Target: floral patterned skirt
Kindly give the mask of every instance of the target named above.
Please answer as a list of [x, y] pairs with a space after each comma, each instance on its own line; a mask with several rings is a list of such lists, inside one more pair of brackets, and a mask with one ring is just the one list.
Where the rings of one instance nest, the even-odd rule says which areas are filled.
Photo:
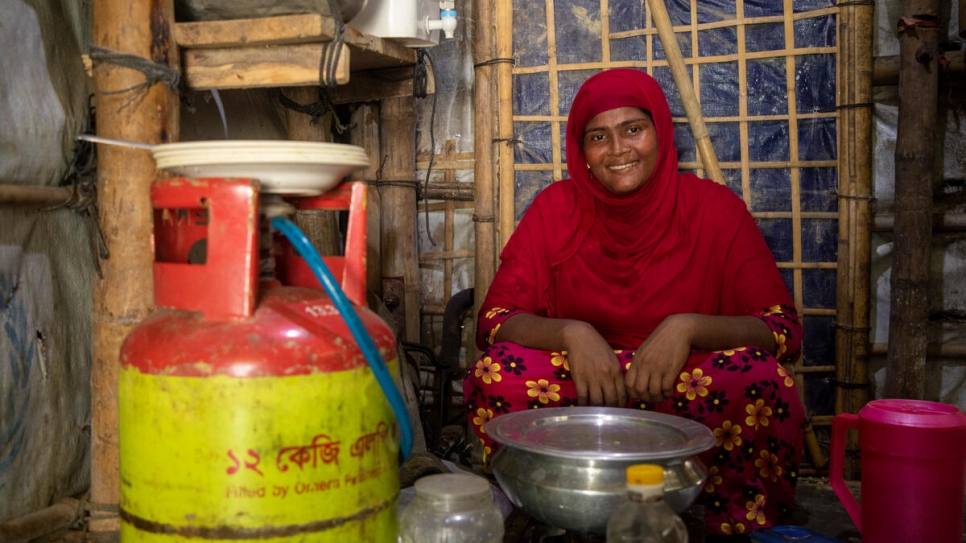
[[[804, 410], [792, 378], [770, 353], [753, 347], [693, 355], [680, 375], [672, 399], [657, 404], [631, 400], [628, 407], [687, 417], [710, 428], [716, 437], [715, 445], [699, 457], [709, 469], [703, 495], [707, 534], [739, 534], [787, 523], [792, 509], [803, 443]], [[534, 408], [576, 406], [577, 397], [565, 353], [536, 350], [509, 343], [497, 343], [487, 348], [464, 382], [464, 396], [470, 425], [484, 445], [484, 465], [500, 446], [485, 434], [483, 426], [488, 420], [506, 413]], [[635, 351], [616, 351], [624, 372], [630, 364]]]

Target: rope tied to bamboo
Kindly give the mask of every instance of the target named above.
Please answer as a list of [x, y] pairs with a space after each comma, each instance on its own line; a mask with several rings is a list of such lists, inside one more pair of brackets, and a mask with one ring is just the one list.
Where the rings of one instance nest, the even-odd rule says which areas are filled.
[[839, 193], [836, 189], [830, 189], [827, 193], [840, 199], [849, 200], [865, 201], [869, 202], [873, 204], [877, 202], [877, 198], [870, 196], [848, 195]]
[[183, 84], [180, 71], [141, 56], [119, 52], [96, 46], [91, 46], [89, 56], [93, 63], [104, 62], [131, 69], [141, 72], [145, 77], [145, 81], [123, 89], [98, 91], [102, 94], [108, 95], [121, 94], [134, 91], [134, 93], [117, 111], [121, 111], [143, 98], [151, 87], [160, 82], [165, 84], [176, 93], [189, 112], [193, 113], [194, 109], [187, 97]]
[[860, 103], [844, 104], [822, 108], [817, 108], [812, 111], [819, 113], [828, 113], [833, 112], [839, 110], [847, 109], [868, 108], [874, 108], [875, 104], [874, 102], [862, 102]]
[[348, 125], [343, 124], [336, 113], [334, 105], [323, 87], [319, 87], [319, 100], [309, 104], [301, 104], [289, 98], [282, 92], [278, 90], [278, 102], [284, 107], [291, 110], [311, 116], [315, 122], [326, 114], [331, 113], [333, 121], [334, 127], [338, 134], [342, 134], [350, 128]]
[[865, 389], [870, 388], [871, 385], [868, 382], [864, 383], [846, 382], [833, 379], [831, 380], [831, 384], [836, 387], [851, 390], [861, 389]]
[[320, 62], [319, 75], [319, 82], [321, 87], [332, 87], [337, 85], [336, 74], [344, 43], [345, 25], [340, 8], [336, 0], [328, 0], [328, 5], [331, 18], [334, 20], [336, 28], [335, 36], [333, 40], [325, 44]]
[[472, 217], [472, 221], [474, 222], [483, 223], [491, 223], [495, 222], [495, 220], [493, 216], [487, 217], [482, 217], [476, 214], [475, 213]]
[[923, 28], [938, 29], [940, 24], [938, 18], [934, 16], [922, 14], [923, 15], [911, 16], [901, 16], [897, 22], [897, 34], [901, 35], [906, 32], [913, 31], [918, 28]]
[[841, 324], [833, 320], [833, 327], [839, 329], [844, 330], [849, 332], [860, 333], [867, 333], [871, 331], [871, 327], [855, 327], [847, 325]]
[[507, 57], [499, 58], [499, 57], [476, 63], [472, 67], [477, 68], [484, 67], [497, 64], [506, 63], [516, 66], [516, 58], [505, 58]]
[[375, 180], [363, 180], [367, 185], [376, 187], [385, 186], [391, 186], [407, 188], [411, 188], [415, 190], [419, 189], [419, 180], [407, 180], [377, 179]]
[[508, 146], [512, 146], [516, 144], [521, 144], [525, 142], [521, 139], [513, 138], [496, 138], [492, 139], [492, 143], [507, 143]]
[[69, 185], [73, 188], [71, 197], [63, 203], [47, 208], [47, 210], [53, 210], [65, 207], [80, 214], [87, 222], [92, 233], [91, 246], [91, 251], [95, 256], [94, 260], [95, 270], [100, 280], [104, 278], [100, 263], [101, 258], [105, 260], [110, 259], [110, 252], [100, 228], [98, 207], [96, 170], [97, 166], [96, 151], [96, 145], [88, 141], [76, 139], [74, 143], [73, 156], [60, 181], [61, 186]]

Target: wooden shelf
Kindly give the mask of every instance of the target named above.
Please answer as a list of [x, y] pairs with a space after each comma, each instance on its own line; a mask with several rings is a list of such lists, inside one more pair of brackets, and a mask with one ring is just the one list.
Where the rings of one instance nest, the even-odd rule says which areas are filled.
[[[194, 89], [230, 89], [319, 85], [319, 68], [324, 46], [335, 37], [336, 27], [333, 19], [317, 14], [303, 14], [255, 19], [202, 22], [184, 22], [175, 24], [175, 39], [180, 51], [185, 80], [188, 87]], [[351, 78], [362, 72], [383, 69], [399, 69], [413, 66], [417, 61], [414, 50], [397, 43], [364, 34], [350, 27], [345, 27], [342, 55], [337, 76], [338, 83], [351, 86]], [[407, 85], [411, 93], [412, 81]]]

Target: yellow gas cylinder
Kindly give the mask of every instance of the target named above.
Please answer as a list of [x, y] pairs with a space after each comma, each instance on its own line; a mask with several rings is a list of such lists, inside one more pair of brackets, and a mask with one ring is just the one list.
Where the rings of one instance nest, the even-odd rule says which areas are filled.
[[[169, 238], [179, 232], [171, 217], [207, 217], [207, 254], [204, 264], [157, 261], [154, 268], [158, 309], [132, 331], [122, 347], [119, 387], [120, 504], [121, 542], [163, 543], [214, 540], [221, 542], [396, 542], [400, 428], [391, 405], [374, 371], [332, 299], [321, 290], [257, 283], [258, 192], [255, 180], [175, 179], [155, 183], [151, 193], [156, 218], [155, 247], [179, 246]], [[360, 291], [354, 291], [355, 310], [393, 378], [396, 374], [395, 341], [387, 325], [362, 305]], [[361, 247], [365, 248], [364, 186], [359, 184], [352, 190], [353, 212], [349, 223], [362, 224]], [[346, 268], [359, 269], [357, 260], [365, 257], [347, 254]], [[348, 243], [359, 246], [358, 225]], [[202, 208], [208, 213], [173, 213]]]

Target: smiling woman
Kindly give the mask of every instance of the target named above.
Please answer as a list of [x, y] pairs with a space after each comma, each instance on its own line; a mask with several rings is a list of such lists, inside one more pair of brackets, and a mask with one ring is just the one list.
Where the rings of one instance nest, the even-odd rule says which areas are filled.
[[633, 107], [620, 107], [600, 113], [589, 122], [585, 130], [582, 143], [587, 162], [587, 166], [593, 176], [607, 189], [616, 194], [630, 193], [641, 187], [649, 178], [655, 167], [658, 156], [657, 134], [650, 114], [642, 109]]
[[804, 412], [793, 381], [780, 364], [794, 361], [800, 353], [801, 329], [792, 302], [769, 249], [743, 201], [725, 186], [679, 171], [671, 114], [658, 82], [639, 70], [613, 69], [588, 78], [575, 97], [567, 125], [567, 161], [570, 178], [550, 185], [538, 195], [507, 244], [479, 315], [477, 341], [483, 355], [463, 385], [470, 423], [483, 443], [485, 462], [499, 446], [482, 429], [488, 419], [523, 409], [580, 405], [603, 405], [636, 408], [687, 417], [708, 427], [716, 438], [714, 447], [700, 456], [710, 471], [703, 493], [708, 534], [741, 534], [786, 522], [793, 503], [801, 447]]

